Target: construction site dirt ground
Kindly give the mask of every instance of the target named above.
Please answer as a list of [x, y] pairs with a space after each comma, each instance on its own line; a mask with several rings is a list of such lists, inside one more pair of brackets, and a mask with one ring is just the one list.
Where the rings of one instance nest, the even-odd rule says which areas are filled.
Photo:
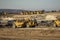
[[[44, 27], [40, 28], [0, 28], [0, 40], [60, 40], [60, 27], [56, 28], [57, 27], [53, 28], [55, 27], [48, 27], [42, 28]], [[53, 13], [55, 14], [51, 13], [47, 14], [49, 13], [47, 13], [45, 14], [52, 15], [60, 15], [60, 13]]]
[[60, 40], [60, 28], [14, 28], [16, 29], [12, 28], [0, 28], [0, 40]]

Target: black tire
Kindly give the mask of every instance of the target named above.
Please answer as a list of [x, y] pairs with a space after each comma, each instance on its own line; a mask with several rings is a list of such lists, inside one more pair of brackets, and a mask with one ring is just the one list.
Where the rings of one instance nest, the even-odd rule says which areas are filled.
[[26, 27], [25, 23], [22, 27], [25, 28], [26, 28]]
[[35, 24], [34, 26], [31, 27], [34, 28], [35, 28]]
[[27, 26], [23, 25], [19, 28], [27, 28], [25, 27]]
[[56, 23], [54, 23], [54, 27], [58, 27]]
[[56, 27], [60, 27], [58, 26], [56, 25]]

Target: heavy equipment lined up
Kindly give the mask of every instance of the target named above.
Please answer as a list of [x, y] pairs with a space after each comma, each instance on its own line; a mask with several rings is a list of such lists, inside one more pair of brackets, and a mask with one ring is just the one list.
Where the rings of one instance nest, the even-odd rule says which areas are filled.
[[[30, 28], [37, 27], [35, 28], [40, 27], [45, 27], [43, 26], [50, 27], [59, 27], [60, 25], [60, 14], [59, 16], [55, 16], [58, 14], [54, 15], [53, 15], [46, 13], [45, 15], [44, 11], [45, 10], [41, 11], [22, 11], [18, 13], [14, 14], [13, 12], [13, 15], [6, 12], [0, 13], [1, 14], [0, 21], [0, 27], [3, 27], [1, 26], [6, 27], [19, 28]], [[2, 17], [2, 15], [3, 15], [3, 16]]]
[[[41, 26], [44, 27], [44, 26], [49, 27], [60, 27], [60, 18], [59, 17], [51, 16], [53, 15], [49, 15], [45, 17], [46, 18], [42, 20], [38, 20], [35, 18], [28, 18], [30, 17], [21, 18], [17, 19], [19, 18], [8, 18], [10, 17], [3, 19], [5, 18], [1, 19], [3, 18], [0, 18], [0, 28], [2, 26], [6, 27], [19, 28], [35, 28], [36, 27], [37, 29], [38, 25], [40, 28]], [[40, 17], [39, 16], [39, 18], [40, 18]]]

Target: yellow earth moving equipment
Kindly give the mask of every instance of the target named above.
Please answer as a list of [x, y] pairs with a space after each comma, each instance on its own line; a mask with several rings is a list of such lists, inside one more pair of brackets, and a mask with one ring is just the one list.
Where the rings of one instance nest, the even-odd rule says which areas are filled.
[[58, 20], [54, 20], [54, 27], [60, 27], [60, 19], [56, 19]]
[[14, 23], [13, 21], [13, 28], [17, 28], [18, 27], [22, 28], [29, 27], [34, 27], [38, 24], [37, 23], [36, 19], [33, 20], [28, 18], [23, 18], [25, 19], [20, 20], [22, 19], [18, 20], [17, 19]]
[[37, 26], [37, 20], [35, 19], [29, 19], [26, 24], [26, 27], [30, 28], [28, 27], [33, 27]]
[[13, 28], [19, 28], [26, 27], [26, 24], [24, 19], [20, 19], [16, 20], [13, 24]]

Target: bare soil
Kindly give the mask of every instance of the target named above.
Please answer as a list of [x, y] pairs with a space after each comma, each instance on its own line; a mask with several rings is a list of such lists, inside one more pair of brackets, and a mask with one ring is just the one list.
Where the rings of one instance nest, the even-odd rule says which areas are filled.
[[60, 40], [60, 28], [15, 28], [17, 29], [11, 28], [0, 28], [0, 40]]

